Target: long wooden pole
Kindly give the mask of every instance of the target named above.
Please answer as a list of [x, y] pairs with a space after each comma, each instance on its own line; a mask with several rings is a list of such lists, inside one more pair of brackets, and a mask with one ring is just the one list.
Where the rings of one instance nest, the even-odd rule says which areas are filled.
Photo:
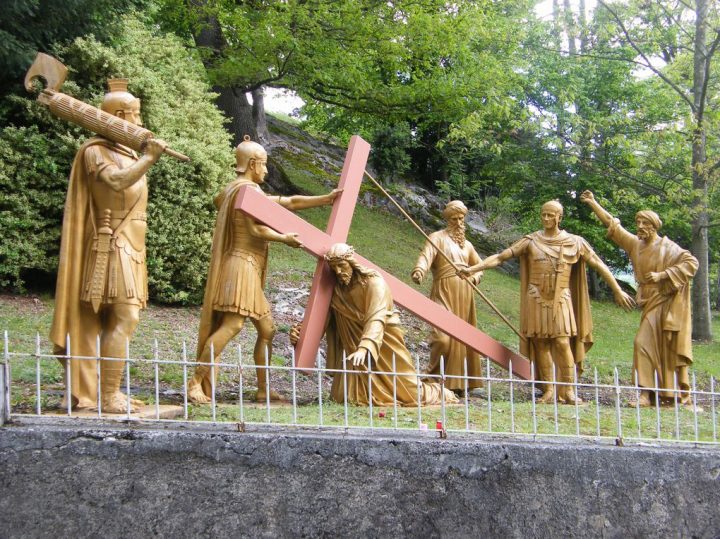
[[[459, 271], [458, 267], [447, 255], [443, 250], [438, 247], [422, 229], [405, 211], [393, 197], [365, 170], [365, 174], [380, 191], [394, 204], [401, 213], [425, 238], [446, 261], [457, 271]], [[522, 340], [527, 340], [519, 331], [479, 288], [467, 277], [462, 275], [458, 275], [468, 283], [472, 288], [486, 303]]]

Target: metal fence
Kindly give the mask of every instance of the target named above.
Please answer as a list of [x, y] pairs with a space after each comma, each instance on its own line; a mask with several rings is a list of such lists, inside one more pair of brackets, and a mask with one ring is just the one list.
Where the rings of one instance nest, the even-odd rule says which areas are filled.
[[[670, 391], [673, 397], [660, 399], [658, 391], [622, 382], [616, 368], [611, 380], [599, 380], [597, 369], [571, 383], [549, 382], [556, 388], [571, 385], [584, 402], [568, 404], [538, 402], [537, 391], [541, 382], [519, 379], [485, 360], [484, 375], [479, 377], [445, 375], [443, 360], [440, 375], [421, 374], [423, 380], [439, 383], [443, 388], [450, 378], [461, 379], [466, 390], [460, 392], [459, 403], [448, 403], [444, 397], [439, 405], [402, 406], [397, 399], [397, 380], [408, 373], [377, 371], [368, 357], [365, 371], [354, 370], [350, 364], [341, 369], [326, 369], [319, 358], [316, 368], [295, 368], [293, 358], [282, 359], [265, 354], [265, 363], [259, 366], [244, 357], [239, 344], [233, 352], [226, 350], [224, 360], [210, 363], [212, 387], [210, 404], [194, 404], [188, 400], [187, 383], [197, 363], [188, 359], [186, 343], [176, 354], [161, 354], [156, 340], [151, 358], [131, 358], [129, 348], [124, 359], [100, 357], [100, 338], [97, 342], [98, 355], [90, 357], [59, 355], [42, 352], [40, 336], [36, 336], [34, 351], [11, 350], [9, 335], [5, 331], [1, 373], [2, 403], [0, 407], [0, 422], [23, 416], [61, 416], [133, 421], [156, 421], [235, 422], [241, 431], [253, 425], [272, 425], [350, 429], [394, 430], [398, 432], [420, 431], [444, 438], [461, 433], [516, 435], [526, 437], [563, 437], [643, 442], [687, 442], [718, 446], [717, 403], [720, 399], [714, 377], [707, 377], [698, 388], [695, 373], [691, 373], [691, 388], [687, 391]], [[61, 405], [62, 396], [71, 386], [73, 375], [71, 364], [67, 359], [95, 362], [98, 386], [97, 406], [92, 409], [72, 410], [70, 399]], [[127, 410], [121, 414], [108, 414], [102, 410], [100, 366], [102, 361], [123, 361], [125, 373], [122, 389], [127, 396]], [[351, 376], [367, 376], [368, 406], [357, 406], [348, 400], [347, 381]], [[392, 405], [373, 403], [373, 378], [378, 375], [390, 377], [393, 387]], [[264, 402], [256, 402], [251, 396], [257, 385], [256, 368], [267, 372]], [[343, 376], [343, 398], [341, 402], [330, 401], [330, 379], [334, 376]], [[640, 393], [642, 389], [654, 391], [652, 407], [640, 407]], [[131, 412], [130, 394], [146, 403], [139, 413]], [[271, 389], [283, 394], [283, 401], [271, 401]], [[481, 381], [484, 387], [470, 391], [471, 381]], [[422, 391], [418, 376], [418, 403]], [[416, 358], [416, 370], [420, 373], [420, 361]], [[689, 395], [689, 403], [683, 404], [682, 398]], [[168, 407], [174, 418], [165, 416]]]

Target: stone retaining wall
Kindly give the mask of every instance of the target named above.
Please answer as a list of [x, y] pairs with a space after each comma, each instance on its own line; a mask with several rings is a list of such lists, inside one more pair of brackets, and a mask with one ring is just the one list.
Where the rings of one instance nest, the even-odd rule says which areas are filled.
[[623, 537], [636, 536], [713, 538], [720, 536], [720, 450], [682, 447], [618, 447], [588, 443], [528, 442], [497, 439], [435, 439], [428, 436], [400, 437], [375, 432], [366, 436], [294, 430], [243, 432], [180, 425], [170, 429], [115, 426], [78, 421], [58, 424], [29, 421], [0, 428], [0, 537], [295, 537], [300, 536], [397, 537]]

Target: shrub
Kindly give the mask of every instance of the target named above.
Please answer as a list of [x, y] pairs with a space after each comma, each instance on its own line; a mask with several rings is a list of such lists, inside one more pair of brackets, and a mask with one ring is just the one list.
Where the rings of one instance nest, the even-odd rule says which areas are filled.
[[[177, 37], [158, 33], [136, 16], [126, 16], [123, 21], [124, 30], [111, 45], [102, 44], [92, 37], [79, 38], [69, 45], [57, 48], [56, 53], [71, 70], [70, 81], [65, 83], [63, 91], [88, 103], [99, 105], [108, 77], [127, 77], [130, 81], [129, 91], [141, 99], [144, 125], [175, 149], [191, 157], [191, 162], [186, 164], [165, 156], [148, 172], [150, 196], [148, 214], [148, 269], [151, 299], [165, 302], [197, 302], [202, 299], [215, 215], [212, 199], [215, 193], [232, 178], [232, 155], [229, 136], [223, 127], [223, 117], [213, 103], [202, 65]], [[7, 127], [0, 131], [0, 187], [10, 195], [0, 205], [0, 225], [4, 231], [0, 252], [0, 286], [19, 289], [25, 284], [35, 284], [30, 277], [37, 271], [52, 272], [56, 271], [63, 202], [72, 158], [79, 145], [92, 134], [53, 118], [39, 103], [23, 97], [14, 97], [14, 104], [23, 110], [25, 127]]]

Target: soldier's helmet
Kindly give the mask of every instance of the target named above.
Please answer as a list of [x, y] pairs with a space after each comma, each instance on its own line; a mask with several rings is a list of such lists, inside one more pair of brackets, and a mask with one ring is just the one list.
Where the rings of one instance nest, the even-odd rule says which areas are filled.
[[109, 91], [105, 95], [100, 109], [110, 114], [115, 115], [118, 110], [128, 111], [135, 102], [140, 103], [137, 98], [127, 91], [128, 79], [108, 79], [108, 87]]
[[251, 140], [249, 135], [245, 135], [243, 141], [237, 146], [235, 151], [236, 155], [236, 172], [241, 173], [246, 172], [251, 159], [267, 159], [267, 154], [263, 146]]

